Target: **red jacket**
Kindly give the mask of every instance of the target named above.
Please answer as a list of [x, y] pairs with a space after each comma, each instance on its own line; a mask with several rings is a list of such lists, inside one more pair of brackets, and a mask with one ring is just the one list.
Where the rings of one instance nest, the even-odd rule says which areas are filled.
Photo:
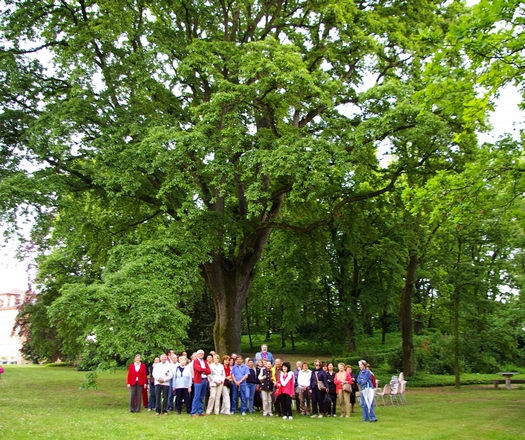
[[205, 366], [203, 369], [201, 366], [200, 360], [198, 358], [193, 360], [193, 383], [199, 384], [202, 383], [202, 374], [210, 375], [211, 371], [208, 363], [204, 360], [203, 361], [203, 362]]
[[[335, 385], [336, 383], [336, 391], [337, 393], [341, 390], [343, 389], [343, 384], [340, 379], [337, 378], [337, 372], [334, 381]], [[346, 376], [344, 380], [348, 383], [352, 384], [353, 380], [353, 379], [349, 373], [347, 372], [346, 371]]]
[[146, 365], [143, 363], [140, 364], [140, 367], [138, 373], [135, 369], [135, 365], [133, 362], [128, 368], [127, 381], [127, 385], [134, 386], [138, 379], [138, 386], [144, 386], [147, 382]]

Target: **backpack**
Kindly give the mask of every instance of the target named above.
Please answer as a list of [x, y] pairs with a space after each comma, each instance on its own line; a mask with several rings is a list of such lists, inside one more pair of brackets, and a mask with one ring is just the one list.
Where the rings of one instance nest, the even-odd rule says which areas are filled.
[[377, 384], [375, 376], [372, 372], [370, 378], [370, 379], [373, 387], [376, 388]]

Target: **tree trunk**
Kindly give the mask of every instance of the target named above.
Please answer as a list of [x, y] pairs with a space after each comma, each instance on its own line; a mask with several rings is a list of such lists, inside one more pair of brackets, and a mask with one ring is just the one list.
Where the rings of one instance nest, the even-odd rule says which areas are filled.
[[241, 323], [242, 311], [248, 294], [252, 285], [253, 280], [253, 276], [251, 272], [242, 271], [242, 267], [237, 267], [232, 261], [225, 258], [219, 254], [215, 254], [211, 263], [204, 264], [204, 276], [213, 296], [216, 316], [214, 327], [214, 339], [215, 351], [221, 355], [235, 353], [240, 353], [241, 343], [242, 321]]
[[[254, 267], [259, 260], [271, 232], [270, 227], [245, 236], [235, 260], [229, 259], [223, 254], [212, 254], [212, 261], [203, 265], [203, 276], [213, 295], [216, 314], [214, 329], [214, 339], [215, 351], [221, 355], [241, 352], [242, 311], [253, 283], [254, 275]], [[274, 201], [272, 209], [277, 211], [284, 198], [284, 194]]]
[[458, 248], [455, 272], [455, 286], [453, 294], [453, 315], [454, 337], [454, 364], [455, 386], [456, 388], [460, 388], [460, 373], [459, 338], [459, 314], [460, 288], [459, 284], [461, 263], [462, 241], [459, 235], [457, 238]]
[[347, 347], [349, 352], [355, 352], [356, 348], [354, 336], [354, 328], [353, 323], [347, 323], [345, 324], [347, 339]]
[[381, 318], [382, 335], [381, 342], [382, 345], [385, 345], [386, 341], [386, 336], [388, 324], [387, 319], [388, 315], [386, 310], [383, 310]]
[[414, 376], [414, 351], [412, 333], [411, 308], [413, 290], [416, 276], [417, 269], [419, 262], [416, 252], [411, 252], [409, 259], [406, 277], [401, 299], [400, 310], [400, 319], [402, 339], [402, 348], [403, 370], [405, 376]]
[[253, 349], [253, 345], [251, 332], [250, 327], [250, 316], [249, 311], [248, 302], [246, 302], [246, 321], [248, 336], [249, 337], [250, 349]]
[[[350, 290], [348, 288], [349, 298], [348, 300], [350, 305], [350, 314], [349, 318], [345, 324], [347, 340], [347, 346], [349, 352], [356, 352], [355, 333], [355, 327], [356, 317], [358, 313], [358, 288], [357, 288], [359, 281], [359, 271], [358, 260], [354, 255], [353, 260], [352, 283]], [[342, 272], [344, 276], [344, 267]]]
[[460, 370], [459, 347], [459, 293], [456, 286], [454, 293], [453, 307], [454, 311], [454, 364], [455, 386], [456, 388], [460, 388]]

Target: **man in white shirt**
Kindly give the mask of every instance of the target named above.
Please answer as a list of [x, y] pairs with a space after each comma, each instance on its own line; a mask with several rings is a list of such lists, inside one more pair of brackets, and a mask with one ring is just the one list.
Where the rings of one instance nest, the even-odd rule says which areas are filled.
[[160, 362], [154, 365], [153, 372], [153, 376], [155, 380], [156, 411], [156, 415], [160, 415], [161, 409], [161, 402], [162, 404], [162, 411], [164, 415], [168, 415], [168, 407], [170, 383], [173, 376], [172, 364], [168, 362], [166, 354], [162, 354], [160, 358]]

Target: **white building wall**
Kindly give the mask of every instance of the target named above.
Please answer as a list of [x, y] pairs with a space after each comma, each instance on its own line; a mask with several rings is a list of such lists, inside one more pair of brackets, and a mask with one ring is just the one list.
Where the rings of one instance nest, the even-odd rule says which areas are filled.
[[12, 330], [15, 323], [18, 312], [17, 306], [22, 303], [24, 297], [24, 293], [16, 288], [8, 292], [0, 294], [0, 363], [21, 363], [25, 362], [21, 355], [20, 351], [22, 344], [21, 340], [17, 335], [11, 336]]

